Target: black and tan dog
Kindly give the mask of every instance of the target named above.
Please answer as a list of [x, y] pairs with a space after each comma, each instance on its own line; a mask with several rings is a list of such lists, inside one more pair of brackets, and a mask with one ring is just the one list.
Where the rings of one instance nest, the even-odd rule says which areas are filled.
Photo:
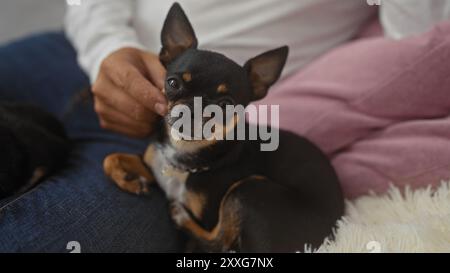
[[0, 102], [0, 145], [2, 153], [0, 160], [0, 198], [6, 197], [27, 190], [62, 165], [67, 157], [69, 151], [70, 145], [63, 126], [54, 116], [38, 107], [33, 105], [4, 102]]
[[[104, 162], [105, 173], [123, 190], [137, 194], [149, 192], [151, 183], [157, 183], [166, 194], [172, 205], [172, 217], [178, 226], [191, 234], [203, 251], [280, 252], [290, 252], [304, 249], [305, 245], [317, 246], [331, 233], [336, 221], [343, 213], [343, 199], [336, 175], [328, 160], [318, 148], [305, 139], [285, 131], [280, 131], [279, 148], [271, 152], [260, 151], [261, 141], [196, 140], [177, 140], [169, 133], [173, 120], [169, 115], [162, 120], [160, 128], [143, 155], [113, 154], [107, 156]], [[192, 105], [193, 97], [198, 96], [209, 104], [224, 105], [246, 105], [265, 96], [270, 86], [279, 78], [288, 54], [288, 47], [282, 47], [265, 53], [251, 59], [242, 67], [221, 54], [197, 49], [197, 40], [191, 25], [179, 4], [174, 4], [170, 10], [163, 27], [160, 59], [167, 69], [165, 92], [171, 109], [178, 104]]]

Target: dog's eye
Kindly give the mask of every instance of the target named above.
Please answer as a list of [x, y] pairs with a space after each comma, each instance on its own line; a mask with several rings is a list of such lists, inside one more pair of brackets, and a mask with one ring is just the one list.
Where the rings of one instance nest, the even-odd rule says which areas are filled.
[[226, 99], [223, 99], [218, 102], [218, 106], [222, 107], [220, 108], [224, 108], [228, 105], [234, 105], [234, 104], [233, 100], [229, 98], [224, 98]]
[[177, 90], [178, 88], [179, 90], [180, 86], [178, 80], [174, 78], [169, 78], [167, 81], [168, 85], [172, 88]]

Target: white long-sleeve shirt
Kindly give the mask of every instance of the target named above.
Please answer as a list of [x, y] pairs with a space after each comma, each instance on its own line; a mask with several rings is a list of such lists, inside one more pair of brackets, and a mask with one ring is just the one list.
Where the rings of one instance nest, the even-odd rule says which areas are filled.
[[[242, 64], [248, 59], [267, 50], [284, 45], [290, 45], [290, 55], [282, 76], [289, 75], [323, 53], [353, 37], [369, 18], [373, 15], [375, 8], [367, 4], [366, 0], [191, 0], [179, 0], [191, 22], [198, 38], [200, 48], [219, 52]], [[160, 49], [160, 33], [164, 19], [173, 1], [166, 0], [81, 0], [81, 5], [69, 6], [66, 18], [66, 33], [78, 51], [79, 61], [82, 67], [88, 74], [92, 82], [96, 79], [101, 62], [112, 52], [123, 47], [134, 47], [158, 53]], [[394, 5], [390, 5], [390, 9], [384, 10], [382, 4], [382, 14], [383, 24], [393, 37], [399, 37], [406, 33], [415, 32], [406, 26], [399, 27], [398, 21], [402, 21], [401, 17], [393, 18], [400, 14]], [[448, 4], [449, 0], [384, 0], [388, 1], [413, 2], [428, 2], [439, 1]], [[423, 29], [436, 20], [428, 17], [419, 27], [416, 23], [413, 29]]]
[[[220, 52], [241, 64], [250, 58], [264, 51], [284, 45], [290, 45], [290, 56], [284, 71], [286, 75], [298, 69], [319, 55], [351, 38], [372, 13], [374, 9], [361, 0], [178, 0], [192, 23], [198, 39], [200, 48]], [[136, 47], [158, 53], [161, 47], [160, 36], [163, 22], [172, 3], [167, 0], [81, 0], [81, 6], [69, 6], [66, 18], [66, 33], [78, 51], [80, 64], [90, 76], [91, 82], [95, 80], [102, 60], [115, 50], [127, 46]]]
[[382, 1], [380, 17], [386, 36], [396, 39], [400, 39], [406, 36], [417, 34], [430, 30], [436, 23], [450, 19], [450, 0], [380, 0]]

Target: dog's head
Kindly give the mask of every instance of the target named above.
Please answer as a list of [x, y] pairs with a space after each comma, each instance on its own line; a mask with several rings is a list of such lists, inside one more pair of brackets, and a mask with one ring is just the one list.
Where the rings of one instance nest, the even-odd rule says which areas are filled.
[[203, 107], [213, 104], [223, 108], [227, 105], [240, 105], [247, 106], [250, 102], [261, 99], [266, 96], [268, 90], [279, 78], [286, 61], [289, 47], [285, 46], [264, 53], [249, 59], [243, 67], [219, 53], [197, 49], [198, 42], [193, 29], [186, 15], [179, 4], [175, 3], [171, 8], [164, 23], [161, 35], [162, 47], [160, 54], [160, 60], [167, 70], [165, 86], [165, 94], [169, 103], [169, 112], [174, 106], [182, 104], [192, 108], [194, 97], [201, 97]]

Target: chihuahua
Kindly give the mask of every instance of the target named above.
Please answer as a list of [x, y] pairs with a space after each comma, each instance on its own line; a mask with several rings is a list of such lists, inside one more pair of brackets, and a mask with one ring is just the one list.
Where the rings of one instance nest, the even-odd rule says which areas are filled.
[[[343, 214], [344, 201], [339, 182], [334, 170], [326, 156], [308, 140], [287, 131], [279, 130], [279, 147], [273, 151], [260, 151], [261, 140], [231, 140], [213, 139], [187, 140], [175, 138], [171, 130], [176, 119], [168, 114], [162, 120], [143, 155], [122, 154], [118, 153], [108, 155], [104, 161], [104, 171], [122, 190], [136, 194], [149, 193], [151, 185], [156, 183], [165, 193], [171, 204], [171, 216], [178, 227], [188, 233], [195, 243], [195, 250], [210, 252], [292, 252], [305, 250], [305, 246], [317, 247], [331, 234], [336, 222]], [[178, 105], [186, 105], [191, 108], [195, 97], [201, 97], [207, 105], [213, 104], [223, 107], [230, 105], [246, 105], [264, 97], [280, 76], [288, 55], [288, 47], [282, 47], [266, 52], [251, 59], [241, 66], [221, 54], [197, 49], [198, 42], [191, 24], [179, 4], [175, 3], [171, 8], [164, 23], [161, 35], [162, 45], [160, 60], [167, 70], [164, 93], [169, 103], [169, 113]], [[223, 127], [226, 132], [237, 123], [224, 122]], [[244, 124], [248, 129], [254, 125]]]
[[0, 102], [0, 142], [2, 146], [2, 156], [0, 159], [0, 199], [17, 193], [21, 193], [33, 186], [59, 167], [65, 160], [68, 156], [70, 145], [63, 126], [54, 116], [38, 107], [33, 105], [4, 102]]

